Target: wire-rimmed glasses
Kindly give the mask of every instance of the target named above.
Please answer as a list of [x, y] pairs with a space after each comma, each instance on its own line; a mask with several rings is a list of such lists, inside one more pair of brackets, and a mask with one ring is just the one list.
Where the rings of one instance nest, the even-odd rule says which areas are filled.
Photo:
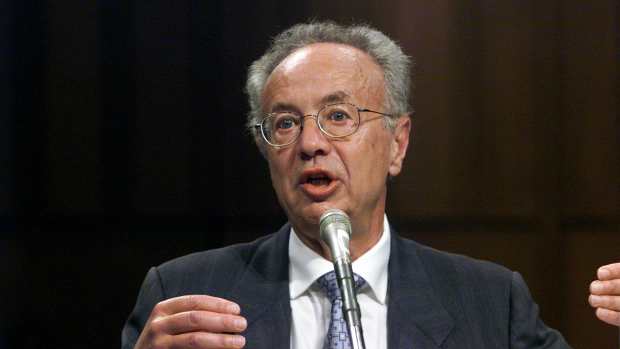
[[350, 103], [341, 102], [324, 105], [316, 114], [301, 115], [297, 113], [289, 111], [281, 111], [268, 114], [259, 124], [254, 125], [254, 127], [260, 129], [263, 139], [270, 145], [274, 147], [283, 147], [292, 144], [297, 140], [303, 129], [304, 125], [303, 120], [308, 117], [314, 118], [321, 132], [331, 138], [343, 138], [351, 135], [356, 132], [360, 124], [360, 113], [365, 112], [369, 112], [389, 117], [393, 115], [364, 108], [360, 108], [355, 105]]

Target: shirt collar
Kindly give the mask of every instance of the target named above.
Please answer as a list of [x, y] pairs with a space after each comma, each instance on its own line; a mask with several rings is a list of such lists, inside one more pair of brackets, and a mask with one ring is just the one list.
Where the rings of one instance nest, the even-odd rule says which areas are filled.
[[[291, 228], [289, 243], [289, 290], [291, 299], [296, 299], [306, 292], [311, 285], [322, 275], [333, 270], [333, 264], [309, 248], [301, 241], [292, 227]], [[353, 262], [352, 268], [355, 273], [363, 277], [368, 287], [362, 287], [362, 292], [366, 289], [370, 289], [370, 293], [376, 301], [382, 304], [386, 304], [387, 292], [387, 279], [388, 275], [387, 270], [390, 251], [390, 227], [386, 216], [384, 214], [384, 229], [378, 242], [369, 250]]]

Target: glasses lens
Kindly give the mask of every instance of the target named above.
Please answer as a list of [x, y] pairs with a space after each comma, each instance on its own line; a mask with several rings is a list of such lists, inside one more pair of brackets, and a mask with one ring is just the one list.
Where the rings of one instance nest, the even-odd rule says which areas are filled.
[[277, 114], [272, 114], [264, 119], [261, 125], [264, 138], [270, 143], [274, 145], [285, 145], [293, 142], [299, 133], [301, 121], [299, 117], [290, 113], [275, 113]]
[[319, 111], [318, 117], [318, 121], [321, 127], [328, 135], [336, 137], [343, 137], [352, 134], [357, 128], [359, 124], [359, 114], [357, 110], [353, 105], [345, 103], [335, 104], [327, 105]]

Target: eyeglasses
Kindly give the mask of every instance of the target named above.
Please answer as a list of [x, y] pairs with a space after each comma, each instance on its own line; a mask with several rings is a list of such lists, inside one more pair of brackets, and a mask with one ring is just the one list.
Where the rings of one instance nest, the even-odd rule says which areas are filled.
[[287, 111], [271, 113], [266, 116], [259, 124], [253, 126], [260, 129], [262, 136], [267, 143], [274, 147], [283, 147], [292, 144], [299, 138], [304, 126], [303, 120], [308, 117], [314, 118], [321, 132], [331, 138], [343, 138], [351, 135], [356, 132], [360, 124], [360, 113], [365, 112], [375, 113], [385, 117], [389, 117], [393, 115], [364, 108], [360, 108], [353, 104], [349, 103], [336, 103], [323, 106], [316, 114], [301, 115], [296, 113]]

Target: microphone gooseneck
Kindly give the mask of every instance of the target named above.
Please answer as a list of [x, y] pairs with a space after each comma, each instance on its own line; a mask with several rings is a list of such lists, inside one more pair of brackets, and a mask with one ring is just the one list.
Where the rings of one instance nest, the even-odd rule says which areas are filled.
[[336, 209], [331, 209], [323, 213], [319, 221], [321, 240], [327, 244], [330, 250], [336, 276], [342, 299], [342, 309], [348, 328], [351, 340], [352, 348], [357, 349], [365, 349], [361, 320], [361, 314], [359, 305], [357, 300], [349, 250], [349, 242], [352, 230], [349, 217], [342, 210]]

